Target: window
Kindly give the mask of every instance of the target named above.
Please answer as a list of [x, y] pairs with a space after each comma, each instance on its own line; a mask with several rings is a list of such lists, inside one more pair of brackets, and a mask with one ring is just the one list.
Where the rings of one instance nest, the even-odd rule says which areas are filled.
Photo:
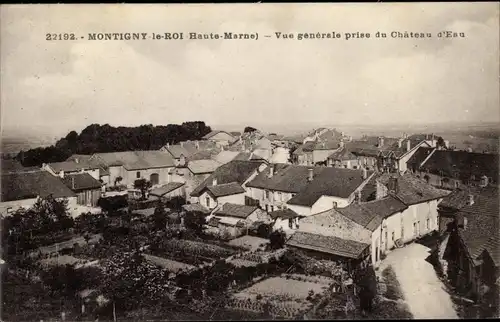
[[13, 208], [11, 207], [9, 207], [6, 209], [8, 214], [12, 213], [13, 212]]
[[417, 223], [413, 223], [413, 227], [414, 235], [417, 235]]
[[269, 210], [268, 206], [266, 203], [265, 208], [266, 212], [270, 211]]
[[292, 218], [290, 218], [288, 224], [289, 222], [289, 228], [292, 229], [293, 227], [293, 222]]
[[136, 172], [136, 177], [137, 179], [141, 178], [141, 174], [138, 170], [138, 172]]
[[455, 184], [455, 188], [458, 188], [459, 186], [459, 181], [457, 180], [453, 183]]
[[274, 206], [272, 204], [270, 207], [271, 212], [275, 211], [274, 210]]
[[267, 189], [265, 192], [265, 198], [269, 200], [270, 196], [270, 193]]
[[430, 230], [430, 218], [427, 218], [426, 223], [427, 230]]
[[392, 235], [391, 237], [393, 242], [395, 239], [395, 233], [393, 230]]
[[210, 207], [210, 197], [207, 196], [206, 199], [206, 206], [209, 207]]

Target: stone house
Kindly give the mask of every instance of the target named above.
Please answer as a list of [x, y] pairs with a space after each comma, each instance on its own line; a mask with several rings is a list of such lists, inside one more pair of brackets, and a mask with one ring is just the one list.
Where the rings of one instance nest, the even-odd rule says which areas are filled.
[[215, 143], [219, 146], [227, 146], [231, 143], [235, 141], [236, 137], [225, 131], [212, 131], [204, 136], [202, 139], [204, 140], [211, 141]]
[[227, 231], [231, 236], [236, 237], [245, 233], [248, 228], [255, 222], [270, 222], [270, 218], [269, 215], [257, 207], [248, 206], [240, 204], [225, 203], [216, 209], [211, 216], [207, 217], [207, 218], [213, 227], [214, 225], [221, 230]]
[[102, 192], [102, 183], [85, 171], [84, 173], [74, 173], [68, 174], [61, 178], [64, 184], [76, 194], [77, 198], [77, 204], [90, 207], [97, 207], [98, 200], [100, 199]]
[[100, 170], [99, 166], [91, 162], [87, 159], [73, 158], [74, 159], [61, 162], [44, 163], [41, 168], [56, 176], [63, 178], [67, 175], [81, 173], [87, 173], [97, 180], [101, 179], [100, 178]]

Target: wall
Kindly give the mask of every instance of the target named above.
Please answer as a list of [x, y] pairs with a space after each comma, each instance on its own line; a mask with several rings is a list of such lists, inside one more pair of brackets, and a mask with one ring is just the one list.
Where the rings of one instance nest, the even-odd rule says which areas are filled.
[[190, 171], [188, 169], [184, 177], [186, 183], [185, 187], [186, 195], [186, 200], [187, 200], [191, 199], [190, 194], [191, 192], [205, 180], [210, 176], [210, 173], [204, 174], [194, 174]]
[[[199, 198], [199, 203], [203, 206], [207, 208], [212, 210], [213, 209], [217, 206], [217, 203], [215, 199], [208, 191], [206, 191], [202, 193]], [[207, 197], [209, 200], [208, 204], [207, 202]]]
[[[430, 184], [436, 187], [443, 189], [448, 189], [453, 190], [457, 188], [463, 188], [467, 186], [460, 179], [456, 178], [443, 177], [438, 175], [421, 171], [415, 171], [416, 176], [425, 180]], [[427, 177], [428, 179], [425, 178]]]
[[94, 189], [92, 190], [85, 190], [77, 192], [77, 204], [80, 205], [89, 206], [93, 207], [97, 206], [97, 202], [101, 196], [101, 189]]
[[[97, 180], [101, 179], [100, 178], [100, 170], [98, 169], [80, 169], [82, 170], [74, 171], [65, 171], [67, 172], [62, 171], [64, 176], [66, 176], [70, 174], [87, 173]], [[46, 164], [42, 166], [42, 168], [50, 173], [55, 176], [60, 176], [61, 174], [62, 173], [57, 173], [47, 164]]]
[[[173, 169], [172, 167], [166, 167], [164, 168], [145, 169], [135, 170], [128, 170], [124, 171], [125, 176], [124, 177], [123, 184], [126, 184], [129, 188], [133, 187], [135, 181], [139, 179], [143, 179], [150, 180], [150, 175], [154, 173], [159, 173], [159, 185], [163, 185], [169, 182], [169, 171]], [[138, 179], [136, 175], [138, 171], [140, 173], [140, 177]]]
[[18, 210], [19, 209], [27, 209], [33, 206], [37, 200], [37, 198], [31, 198], [33, 199], [16, 200], [14, 201], [0, 202], [0, 214], [4, 216], [8, 215], [8, 208], [11, 208], [10, 212], [14, 212]]
[[295, 205], [287, 204], [287, 207], [292, 210], [294, 211], [301, 216], [310, 216], [311, 214], [311, 207]]
[[210, 141], [214, 141], [223, 145], [227, 145], [235, 139], [235, 138], [228, 134], [223, 132], [220, 132], [215, 135], [209, 138], [208, 140]]
[[248, 223], [246, 224], [250, 224], [257, 221], [262, 221], [268, 223], [272, 220], [271, 219], [269, 215], [264, 211], [260, 209], [256, 209], [249, 217], [247, 217], [245, 221]]
[[352, 160], [335, 161], [331, 159], [328, 159], [328, 166], [339, 168], [356, 169], [360, 169], [361, 164], [359, 160], [356, 159]]
[[429, 146], [429, 147], [434, 146], [425, 142], [422, 142], [410, 148], [412, 149], [406, 154], [398, 160], [398, 166], [400, 173], [404, 173], [408, 170], [407, 163], [411, 157], [415, 154], [419, 147], [424, 146], [424, 147]]
[[229, 203], [241, 205], [245, 205], [245, 193], [239, 193], [241, 194], [237, 194], [221, 197], [217, 198], [217, 201], [219, 205], [222, 205], [226, 203]]
[[327, 160], [328, 156], [329, 156], [333, 153], [339, 150], [339, 148], [337, 148], [335, 149], [315, 150], [313, 150], [312, 154], [313, 160], [312, 160], [314, 164], [319, 162], [323, 162]]
[[282, 163], [286, 164], [290, 163], [289, 160], [290, 155], [289, 151], [291, 151], [287, 148], [281, 147], [276, 147], [274, 150], [273, 154], [272, 154], [270, 162], [273, 163]]
[[280, 229], [288, 233], [293, 231], [299, 228], [300, 226], [300, 222], [298, 217], [292, 219], [292, 228], [290, 228], [289, 223], [290, 220], [288, 219], [276, 218], [276, 219], [273, 224], [273, 231], [276, 230], [280, 230]]
[[347, 207], [350, 203], [350, 199], [353, 199], [351, 198], [343, 198], [331, 196], [321, 196], [313, 205], [310, 212], [311, 214], [315, 214], [323, 212], [328, 210], [333, 209], [333, 203], [336, 202], [338, 208], [342, 208]]
[[[115, 186], [115, 181], [117, 185], [121, 185], [126, 184], [126, 182], [124, 176], [125, 175], [124, 172], [125, 172], [122, 166], [110, 166], [109, 169], [109, 182], [111, 186]], [[123, 179], [121, 182], [116, 182], [116, 179], [118, 177], [122, 177]]]
[[327, 236], [332, 236], [344, 239], [367, 243], [370, 244], [372, 233], [360, 225], [340, 214], [332, 211], [330, 214], [331, 219], [328, 220], [328, 224], [324, 223], [325, 221], [321, 220], [321, 215], [304, 218], [299, 221], [299, 231], [302, 231]]
[[278, 210], [280, 208], [287, 208], [286, 202], [292, 198], [292, 194], [291, 193], [275, 191], [269, 190], [269, 199], [265, 198], [265, 192], [266, 190], [258, 188], [248, 187], [247, 190], [247, 195], [252, 198], [258, 200], [261, 208], [266, 210], [266, 205], [271, 212], [270, 206], [273, 206], [274, 210]]

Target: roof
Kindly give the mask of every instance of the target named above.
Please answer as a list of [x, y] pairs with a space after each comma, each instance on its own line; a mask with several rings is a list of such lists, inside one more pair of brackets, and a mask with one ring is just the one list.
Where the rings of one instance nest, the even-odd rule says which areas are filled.
[[207, 159], [209, 160], [197, 160], [189, 161], [187, 167], [193, 174], [200, 174], [211, 173], [215, 171], [221, 164], [214, 160]]
[[400, 175], [385, 173], [377, 177], [377, 181], [386, 186], [388, 186], [391, 177], [397, 178], [397, 190], [394, 195], [404, 203], [407, 205], [411, 205], [426, 202], [447, 196], [450, 192], [436, 188], [422, 180], [408, 173], [403, 175]]
[[[78, 173], [76, 174], [70, 174], [65, 176], [62, 180], [66, 186], [74, 191], [85, 190], [100, 189], [103, 184], [87, 173]], [[72, 187], [74, 183], [74, 188]]]
[[78, 160], [78, 162], [74, 161], [67, 161], [50, 163], [46, 164], [56, 173], [59, 173], [60, 171], [67, 172], [77, 172], [83, 170], [94, 169], [98, 169], [99, 167], [95, 164], [93, 164], [87, 160]]
[[332, 153], [332, 154], [328, 156], [328, 159], [331, 159], [335, 161], [341, 161], [352, 160], [356, 160], [357, 158], [352, 152], [345, 148], [344, 148], [340, 150]]
[[[196, 153], [192, 154], [186, 158], [187, 161], [206, 160], [213, 159], [221, 152], [221, 148], [216, 147], [216, 148], [201, 150], [197, 151]], [[209, 142], [211, 141], [206, 141]]]
[[201, 151], [205, 151], [213, 149], [216, 149], [216, 143], [209, 141], [184, 141], [177, 144], [164, 146], [163, 148], [172, 154], [175, 159], [179, 159], [183, 155], [184, 157], [188, 157]]
[[421, 140], [410, 137], [406, 139], [398, 138], [380, 137], [383, 138], [383, 145], [379, 147], [379, 137], [371, 136], [366, 136], [361, 139], [349, 142], [346, 143], [346, 147], [355, 155], [370, 156], [375, 157], [380, 155], [387, 157], [391, 155], [397, 158], [399, 158], [408, 153], [407, 146], [407, 142], [410, 141], [410, 150], [415, 149], [419, 144], [422, 145], [426, 143]]
[[230, 132], [229, 132], [232, 136], [237, 137], [241, 135], [241, 132], [236, 131], [232, 131]]
[[243, 160], [243, 161], [247, 160], [251, 160], [253, 154], [250, 152], [240, 152], [240, 153], [236, 155], [236, 157], [232, 160]]
[[241, 185], [259, 168], [262, 162], [252, 161], [231, 161], [225, 164], [224, 164], [219, 167], [206, 179], [197, 187], [192, 191], [191, 196], [198, 197], [205, 188], [205, 187], [213, 185], [213, 180], [216, 179], [218, 185], [229, 183], [237, 183]]
[[122, 152], [100, 153], [96, 153], [93, 157], [99, 158], [108, 166], [122, 166], [128, 170], [134, 170], [156, 168], [174, 167], [174, 161], [171, 155], [162, 151], [153, 150], [149, 151], [130, 151]]
[[462, 151], [436, 150], [433, 154], [421, 167], [422, 170], [427, 170], [431, 173], [437, 174], [441, 174], [448, 177], [456, 177], [467, 180], [474, 176], [479, 180], [481, 176], [485, 175], [493, 180], [493, 182], [498, 182], [499, 168], [499, 154], [487, 154]]
[[331, 236], [326, 236], [298, 231], [296, 231], [286, 243], [286, 245], [305, 249], [312, 250], [335, 255], [350, 258], [357, 259], [361, 254], [369, 245], [367, 244]]
[[195, 204], [186, 204], [181, 207], [186, 211], [191, 212], [199, 212], [207, 214], [211, 213], [210, 212], [210, 210], [203, 206], [197, 203], [193, 203]]
[[175, 182], [170, 182], [166, 184], [159, 187], [155, 188], [150, 191], [150, 195], [152, 195], [160, 197], [181, 187], [185, 185], [185, 183]]
[[498, 213], [499, 203], [498, 187], [489, 187], [481, 190], [479, 194], [474, 195], [474, 204], [463, 207], [457, 214], [458, 218], [467, 217], [467, 224], [466, 229], [460, 228], [458, 232], [471, 257], [476, 260], [484, 250], [488, 251], [497, 267], [500, 263], [500, 257], [498, 257], [498, 247], [495, 249], [499, 242], [499, 234], [500, 228], [499, 221], [500, 217]]
[[4, 174], [11, 173], [22, 172], [37, 171], [41, 169], [38, 167], [23, 167], [21, 163], [14, 159], [1, 159], [0, 162], [1, 169], [0, 173]]
[[220, 133], [225, 133], [233, 137], [234, 136], [229, 133], [225, 131], [213, 130], [215, 131], [212, 131], [204, 136], [203, 135], [203, 139], [207, 140]]
[[215, 212], [215, 215], [219, 216], [223, 216], [234, 217], [244, 219], [251, 215], [254, 211], [258, 209], [258, 207], [252, 206], [241, 205], [229, 203], [225, 203], [220, 209]]
[[0, 199], [2, 202], [19, 200], [36, 198], [37, 197], [46, 197], [51, 195], [55, 198], [61, 198], [74, 197], [75, 195], [60, 179], [60, 178], [49, 173], [49, 172], [40, 170], [31, 172], [18, 173], [2, 174], [1, 177], [1, 184]]
[[468, 195], [472, 193], [473, 194], [478, 194], [483, 189], [480, 187], [471, 186], [466, 188], [458, 188], [453, 191], [442, 200], [439, 204], [439, 208], [448, 208], [456, 210], [459, 210], [466, 206], [468, 201]]
[[205, 187], [215, 198], [226, 196], [243, 193], [245, 192], [245, 190], [241, 185], [236, 182], [231, 182], [233, 183], [218, 184], [214, 186], [209, 186]]
[[[362, 170], [357, 170], [329, 167], [323, 167], [319, 175], [315, 178], [306, 186], [304, 190], [298, 193], [287, 202], [288, 204], [305, 206], [310, 207], [322, 196], [333, 196], [343, 198], [349, 198], [352, 193], [356, 191], [365, 180], [362, 175]], [[370, 171], [367, 171], [368, 178], [374, 173]]]
[[306, 153], [307, 152], [312, 152], [316, 143], [312, 141], [310, 141], [300, 145], [293, 153], [295, 155], [302, 155]]
[[270, 213], [269, 214], [273, 220], [278, 219], [276, 218], [287, 219], [301, 217], [301, 216], [294, 211], [290, 209], [287, 208], [282, 210], [277, 210]]
[[389, 195], [387, 197], [369, 202], [353, 203], [344, 208], [338, 208], [334, 210], [363, 227], [371, 231], [375, 231], [380, 225], [383, 219], [388, 217], [396, 213], [401, 212], [409, 207], [396, 198]]
[[235, 159], [240, 153], [239, 151], [228, 151], [224, 150], [217, 154], [214, 159], [221, 164], [225, 164]]
[[109, 175], [109, 171], [106, 164], [101, 160], [94, 158], [92, 158], [92, 155], [73, 154], [73, 155], [69, 157], [66, 161], [73, 161], [78, 160], [78, 162], [85, 162], [92, 165], [93, 167], [98, 168], [99, 168], [99, 174], [100, 176], [104, 176]]
[[411, 168], [418, 169], [419, 169], [422, 163], [429, 155], [434, 149], [435, 148], [423, 147], [419, 147], [407, 162], [408, 168], [413, 169]]

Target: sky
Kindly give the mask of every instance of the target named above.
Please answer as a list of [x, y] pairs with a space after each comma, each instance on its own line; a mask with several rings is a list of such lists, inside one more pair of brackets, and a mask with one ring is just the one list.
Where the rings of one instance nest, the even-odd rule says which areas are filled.
[[[25, 132], [64, 135], [71, 130], [79, 131], [93, 123], [129, 126], [144, 124], [162, 125], [201, 120], [212, 126], [246, 125], [268, 128], [277, 125], [288, 128], [300, 123], [315, 125], [396, 124], [418, 125], [443, 122], [499, 122], [499, 7], [496, 2], [485, 3], [295, 4], [251, 4], [181, 5], [111, 4], [2, 5], [0, 9], [1, 124], [3, 132]], [[164, 40], [104, 41], [88, 40], [88, 33], [141, 32], [147, 33], [184, 32], [184, 40]], [[358, 32], [371, 34], [370, 39], [276, 39], [275, 33]], [[208, 33], [238, 32], [259, 34], [259, 40], [187, 40], [189, 32]], [[375, 38], [376, 31], [385, 32], [400, 31], [432, 33], [432, 38]], [[46, 33], [75, 33], [79, 39], [71, 41], [46, 41]], [[438, 38], [436, 33], [447, 30], [465, 34], [465, 38]]]

